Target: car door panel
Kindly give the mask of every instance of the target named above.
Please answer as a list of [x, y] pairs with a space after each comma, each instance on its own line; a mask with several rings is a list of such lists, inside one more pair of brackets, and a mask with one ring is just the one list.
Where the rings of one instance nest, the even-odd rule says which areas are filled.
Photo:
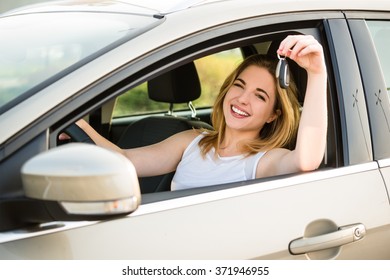
[[380, 160], [378, 161], [379, 165], [381, 168], [381, 173], [384, 179], [387, 189], [387, 193], [389, 201], [389, 205], [390, 203], [390, 159], [383, 159], [385, 160]]
[[[387, 195], [389, 202], [390, 184], [390, 163], [389, 159], [390, 151], [389, 141], [390, 135], [389, 121], [390, 111], [390, 104], [388, 96], [388, 86], [389, 80], [384, 78], [389, 77], [389, 66], [388, 45], [389, 39], [383, 36], [380, 31], [388, 31], [390, 26], [390, 18], [387, 14], [379, 13], [366, 13], [363, 18], [361, 13], [354, 12], [350, 12], [346, 14], [354, 43], [356, 53], [364, 85], [373, 143], [373, 149], [374, 159], [378, 161], [379, 167], [387, 188]], [[384, 234], [390, 237], [390, 227], [384, 227]], [[385, 243], [387, 245], [377, 249], [380, 250], [389, 250], [389, 244]]]
[[[325, 220], [330, 221], [339, 227], [359, 223], [364, 225], [367, 232], [363, 239], [346, 245], [327, 257], [341, 259], [361, 259], [378, 258], [378, 252], [384, 246], [390, 246], [390, 237], [387, 232], [390, 221], [390, 209], [384, 184], [381, 176], [374, 163], [364, 165], [310, 173], [262, 183], [255, 183], [241, 187], [142, 205], [135, 213], [121, 219], [85, 225], [68, 230], [65, 227], [49, 234], [0, 244], [1, 258], [24, 258], [26, 251], [36, 253], [30, 258], [47, 259], [55, 258], [66, 259], [70, 258], [83, 259], [273, 259], [316, 259], [324, 256], [320, 251], [309, 254], [293, 255], [288, 251], [290, 242], [303, 236], [306, 228], [312, 222]], [[381, 257], [390, 258], [390, 252], [382, 250]], [[107, 235], [108, 230], [114, 235]]]

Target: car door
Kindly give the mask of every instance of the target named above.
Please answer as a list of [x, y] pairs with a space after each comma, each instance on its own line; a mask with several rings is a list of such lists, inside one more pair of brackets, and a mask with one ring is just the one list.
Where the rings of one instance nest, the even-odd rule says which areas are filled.
[[[171, 63], [214, 49], [237, 47], [271, 34], [287, 34], [293, 32], [312, 34], [324, 45], [329, 78], [329, 121], [328, 144], [323, 166], [315, 172], [282, 176], [181, 191], [146, 194], [142, 196], [142, 204], [135, 212], [125, 217], [101, 222], [64, 222], [44, 223], [37, 228], [0, 233], [0, 258], [58, 259], [390, 259], [390, 232], [390, 207], [386, 188], [378, 162], [374, 160], [372, 149], [373, 145], [363, 86], [353, 44], [346, 19], [343, 13], [318, 11], [247, 19], [194, 34], [180, 41], [180, 46], [169, 46], [154, 54], [166, 62], [167, 52], [175, 53], [181, 58], [169, 57]], [[53, 140], [62, 127], [58, 124], [51, 131]], [[125, 69], [117, 75], [124, 75]]]

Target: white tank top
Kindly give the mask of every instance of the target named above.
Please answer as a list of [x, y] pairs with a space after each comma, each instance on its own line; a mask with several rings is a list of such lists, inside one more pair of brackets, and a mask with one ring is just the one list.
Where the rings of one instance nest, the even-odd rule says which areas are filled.
[[191, 142], [184, 152], [182, 159], [177, 167], [176, 172], [172, 180], [171, 186], [171, 190], [177, 190], [207, 186], [246, 180], [255, 178], [256, 170], [259, 160], [266, 152], [262, 152], [249, 156], [242, 155], [226, 157], [215, 156], [215, 149], [213, 148], [207, 153], [205, 157], [202, 157], [199, 145], [198, 144], [203, 137], [203, 135], [199, 135]]

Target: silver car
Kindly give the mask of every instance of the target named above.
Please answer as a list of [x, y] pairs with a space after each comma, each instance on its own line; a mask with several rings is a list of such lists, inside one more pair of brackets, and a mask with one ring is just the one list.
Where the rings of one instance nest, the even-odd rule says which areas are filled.
[[[386, 0], [356, 1], [314, 1], [250, 0], [135, 1], [53, 1], [0, 14], [0, 259], [305, 259], [390, 259], [390, 104], [388, 96], [390, 89], [390, 2]], [[280, 41], [288, 34], [311, 34], [323, 45], [328, 71], [328, 128], [326, 152], [320, 168], [316, 171], [177, 191], [168, 190], [172, 174], [139, 179], [132, 164], [119, 155], [86, 142], [90, 141], [73, 123], [83, 117], [105, 137], [125, 149], [154, 143], [184, 129], [210, 126], [211, 105], [223, 78], [245, 57], [258, 53], [273, 55]], [[291, 62], [290, 69], [302, 96], [306, 85], [306, 73]], [[58, 140], [62, 132], [69, 133], [71, 140]]]

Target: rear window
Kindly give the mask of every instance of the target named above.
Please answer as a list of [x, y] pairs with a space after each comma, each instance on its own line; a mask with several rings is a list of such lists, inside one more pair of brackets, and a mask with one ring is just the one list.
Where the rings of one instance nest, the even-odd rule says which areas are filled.
[[390, 42], [390, 21], [367, 21], [367, 24], [371, 33], [376, 49], [379, 58], [386, 84], [388, 94], [390, 94], [390, 54], [389, 50]]
[[55, 76], [60, 77], [65, 70], [87, 62], [116, 45], [135, 36], [157, 25], [158, 19], [149, 16], [121, 14], [74, 12], [63, 13], [49, 13], [27, 14], [0, 18], [1, 41], [0, 48], [0, 114], [36, 92], [44, 82]]

